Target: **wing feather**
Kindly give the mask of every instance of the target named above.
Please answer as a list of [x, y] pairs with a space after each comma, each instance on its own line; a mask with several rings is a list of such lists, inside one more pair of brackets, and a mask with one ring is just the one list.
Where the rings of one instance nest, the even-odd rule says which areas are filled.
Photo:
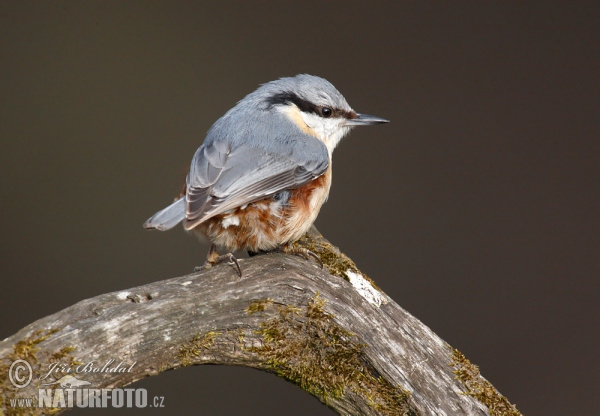
[[235, 208], [275, 194], [284, 190], [296, 188], [308, 183], [324, 173], [328, 168], [329, 158], [325, 145], [315, 139], [311, 146], [323, 146], [310, 154], [318, 154], [317, 160], [303, 160], [301, 155], [296, 155], [287, 148], [285, 152], [267, 151], [259, 148], [242, 145], [232, 150], [220, 143], [214, 142], [202, 145], [195, 154], [187, 180], [185, 229], [189, 229], [214, 216]]

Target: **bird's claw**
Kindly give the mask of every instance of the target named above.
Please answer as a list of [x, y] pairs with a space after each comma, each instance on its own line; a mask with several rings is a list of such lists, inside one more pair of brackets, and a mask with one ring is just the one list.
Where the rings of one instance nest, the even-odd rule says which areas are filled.
[[194, 273], [202, 270], [209, 269], [214, 266], [218, 265], [226, 260], [230, 266], [235, 266], [236, 271], [240, 278], [242, 277], [242, 270], [240, 265], [233, 253], [229, 253], [222, 255], [218, 254], [214, 245], [212, 245], [207, 256], [207, 259], [203, 266], [196, 266], [194, 269]]
[[228, 264], [236, 267], [236, 270], [240, 278], [242, 277], [242, 271], [238, 261], [235, 256], [231, 253], [229, 253], [224, 256], [228, 256]]
[[282, 252], [287, 254], [303, 256], [306, 260], [310, 260], [311, 257], [315, 259], [319, 264], [321, 269], [323, 269], [324, 265], [322, 261], [319, 256], [315, 253], [305, 248], [301, 247], [297, 247], [289, 245], [285, 245], [280, 248], [281, 253]]

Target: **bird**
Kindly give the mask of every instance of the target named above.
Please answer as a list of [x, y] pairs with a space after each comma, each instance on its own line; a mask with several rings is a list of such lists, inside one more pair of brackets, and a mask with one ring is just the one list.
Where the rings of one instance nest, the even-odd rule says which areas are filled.
[[[353, 110], [344, 97], [329, 81], [314, 75], [300, 74], [293, 77], [284, 77], [264, 84], [241, 100], [214, 123], [208, 131], [204, 141], [193, 156], [182, 193], [172, 204], [156, 213], [143, 224], [144, 228], [166, 231], [183, 222], [183, 228], [211, 244], [204, 268], [209, 268], [225, 261], [236, 268], [238, 275], [242, 277], [242, 269], [232, 252], [243, 249], [251, 255], [276, 251], [319, 259], [317, 255], [305, 249], [293, 246], [310, 228], [328, 197], [332, 179], [332, 154], [339, 142], [353, 127], [389, 123], [387, 119], [359, 113]], [[218, 247], [227, 250], [227, 254], [218, 255]]]

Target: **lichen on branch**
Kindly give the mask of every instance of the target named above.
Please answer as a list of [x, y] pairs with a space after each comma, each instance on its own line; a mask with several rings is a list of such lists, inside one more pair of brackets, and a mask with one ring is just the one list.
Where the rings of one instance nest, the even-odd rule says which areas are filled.
[[332, 399], [338, 399], [349, 392], [366, 397], [366, 402], [383, 415], [404, 415], [417, 414], [409, 406], [410, 393], [402, 388], [392, 385], [367, 364], [363, 356], [365, 345], [358, 340], [356, 335], [336, 323], [333, 315], [324, 310], [325, 301], [318, 293], [310, 299], [305, 310], [289, 305], [279, 305], [261, 300], [252, 303], [247, 309], [248, 313], [256, 313], [272, 307], [276, 312], [275, 316], [261, 323], [259, 333], [263, 340], [262, 346], [251, 349], [265, 359], [263, 367], [296, 384], [308, 392], [316, 396], [326, 404]]

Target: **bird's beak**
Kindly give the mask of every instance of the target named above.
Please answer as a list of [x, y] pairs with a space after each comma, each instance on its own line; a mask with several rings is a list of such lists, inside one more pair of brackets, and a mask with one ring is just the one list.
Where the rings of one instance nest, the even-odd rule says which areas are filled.
[[363, 114], [356, 114], [357, 118], [347, 119], [345, 125], [348, 126], [371, 125], [387, 123], [389, 122], [389, 120], [374, 116]]

